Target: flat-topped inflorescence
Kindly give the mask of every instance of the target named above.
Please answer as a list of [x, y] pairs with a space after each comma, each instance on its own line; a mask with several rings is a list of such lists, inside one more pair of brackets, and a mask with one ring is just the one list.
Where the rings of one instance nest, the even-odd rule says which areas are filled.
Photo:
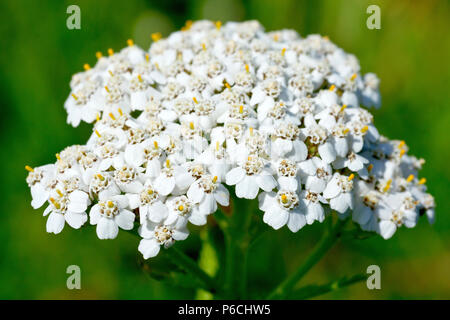
[[342, 217], [350, 216], [363, 230], [376, 232], [388, 240], [400, 226], [414, 227], [420, 215], [426, 214], [430, 222], [434, 220], [434, 198], [426, 192], [425, 180], [418, 173], [424, 162], [408, 155], [405, 141], [389, 140], [378, 133], [371, 115], [364, 107], [380, 107], [379, 80], [374, 74], [361, 75], [357, 58], [343, 51], [325, 37], [313, 34], [303, 39], [293, 30], [266, 32], [257, 21], [220, 23], [197, 21], [163, 39], [160, 34], [152, 34], [153, 44], [147, 52], [128, 40], [128, 47], [115, 54], [110, 48], [107, 56], [97, 53], [98, 62], [92, 67], [86, 64], [83, 71], [74, 75], [70, 84], [71, 92], [64, 106], [68, 113], [67, 123], [77, 127], [81, 120], [93, 124], [92, 134], [86, 144], [68, 147], [59, 153], [56, 163], [34, 168], [28, 167], [27, 182], [31, 189], [33, 207], [38, 208], [47, 203], [47, 232], [60, 233], [66, 223], [78, 229], [90, 218], [100, 239], [114, 239], [120, 229], [131, 230], [137, 222], [142, 239], [139, 248], [145, 258], [156, 256], [162, 244], [165, 248], [188, 237], [187, 224], [204, 225], [219, 206], [229, 206], [229, 192], [225, 185], [234, 186], [235, 198], [258, 199], [264, 222], [276, 229], [286, 226], [295, 232], [335, 211]]

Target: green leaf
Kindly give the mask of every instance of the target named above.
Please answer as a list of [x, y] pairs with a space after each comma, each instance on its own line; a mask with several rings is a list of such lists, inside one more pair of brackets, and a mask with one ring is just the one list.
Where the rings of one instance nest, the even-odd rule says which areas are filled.
[[367, 279], [367, 275], [363, 274], [359, 274], [349, 277], [344, 277], [342, 278], [323, 285], [309, 285], [299, 289], [293, 292], [288, 298], [290, 299], [294, 299], [298, 300], [303, 299], [308, 299], [346, 287], [359, 282], [363, 281]]

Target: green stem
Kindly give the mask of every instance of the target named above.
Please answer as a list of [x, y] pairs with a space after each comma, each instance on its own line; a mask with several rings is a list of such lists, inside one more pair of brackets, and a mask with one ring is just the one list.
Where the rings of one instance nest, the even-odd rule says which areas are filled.
[[327, 284], [318, 286], [308, 286], [301, 288], [298, 290], [293, 292], [289, 298], [299, 300], [302, 299], [310, 299], [315, 297], [321, 295], [349, 286], [367, 279], [367, 275], [363, 274], [358, 274], [351, 277], [347, 277], [337, 280], [331, 282]]
[[249, 200], [233, 197], [232, 207], [233, 212], [225, 224], [220, 225], [224, 232], [226, 252], [225, 261], [225, 271], [224, 288], [227, 298], [232, 299], [245, 299], [247, 287], [247, 254], [250, 239], [248, 233], [248, 229], [250, 225], [252, 214], [256, 209], [255, 205], [259, 203], [255, 200], [249, 201]]
[[337, 239], [340, 235], [342, 229], [346, 222], [346, 220], [342, 220], [338, 219], [336, 223], [332, 228], [319, 242], [311, 253], [304, 262], [299, 268], [268, 295], [267, 299], [282, 299], [289, 295], [294, 287], [303, 276], [315, 265], [336, 242]]
[[189, 257], [177, 248], [173, 246], [167, 249], [165, 253], [168, 255], [171, 260], [187, 272], [194, 276], [204, 283], [206, 287], [209, 291], [213, 293], [217, 292], [217, 285], [215, 280], [209, 276], [206, 272], [199, 268], [196, 262]]

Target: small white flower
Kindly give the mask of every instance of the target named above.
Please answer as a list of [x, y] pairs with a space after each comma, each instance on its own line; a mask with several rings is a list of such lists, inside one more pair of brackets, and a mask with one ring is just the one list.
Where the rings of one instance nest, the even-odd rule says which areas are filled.
[[142, 254], [145, 260], [146, 259], [156, 256], [159, 253], [161, 245], [168, 249], [176, 241], [184, 240], [188, 237], [189, 233], [185, 226], [179, 226], [177, 227], [171, 224], [167, 224], [163, 221], [162, 223], [151, 223], [153, 222], [144, 223], [139, 229], [140, 236], [144, 238], [139, 243], [138, 249]]
[[108, 200], [102, 200], [92, 207], [90, 211], [90, 224], [98, 226], [96, 228], [97, 235], [99, 239], [114, 239], [118, 236], [119, 227], [124, 230], [131, 230], [134, 226], [135, 214], [127, 209], [128, 203], [126, 196], [121, 195], [111, 196]]
[[275, 229], [278, 229], [287, 224], [288, 228], [293, 232], [296, 232], [304, 226], [307, 222], [305, 215], [305, 212], [300, 204], [299, 194], [294, 190], [284, 190], [282, 189], [277, 192], [261, 193], [259, 197], [260, 209], [265, 212], [264, 214], [263, 221]]
[[383, 198], [383, 205], [378, 212], [379, 223], [377, 232], [385, 239], [391, 238], [397, 229], [403, 225], [408, 228], [412, 228], [416, 225], [418, 216], [415, 210], [416, 208], [416, 204], [410, 193], [396, 193]]
[[260, 188], [267, 192], [271, 191], [276, 186], [276, 182], [268, 168], [264, 163], [263, 159], [255, 156], [249, 156], [246, 161], [239, 166], [229, 171], [226, 176], [226, 183], [229, 185], [236, 185], [236, 194], [238, 198], [255, 199]]
[[66, 222], [74, 229], [79, 229], [87, 220], [87, 215], [85, 211], [90, 203], [88, 196], [85, 192], [77, 190], [74, 191], [69, 194], [63, 192], [57, 189], [54, 196], [49, 197], [50, 204], [44, 212], [44, 216], [49, 215], [46, 226], [47, 232], [57, 234], [61, 232]]
[[324, 198], [329, 199], [330, 207], [340, 213], [345, 213], [349, 209], [353, 209], [353, 195], [352, 191], [353, 187], [353, 182], [354, 174], [347, 176], [342, 175], [336, 172], [328, 183], [323, 193]]
[[201, 214], [207, 215], [212, 213], [217, 210], [217, 203], [223, 206], [229, 206], [229, 192], [222, 184], [218, 182], [218, 177], [216, 176], [212, 177], [211, 175], [204, 175], [190, 186], [187, 192], [187, 196], [193, 203], [198, 204], [198, 209]]

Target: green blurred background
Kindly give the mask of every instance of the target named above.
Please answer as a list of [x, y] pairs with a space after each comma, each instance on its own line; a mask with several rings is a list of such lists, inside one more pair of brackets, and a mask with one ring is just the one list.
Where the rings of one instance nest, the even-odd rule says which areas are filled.
[[[344, 241], [334, 248], [326, 258], [302, 280], [302, 284], [326, 282], [342, 276], [363, 272], [372, 264], [380, 265], [382, 274], [382, 290], [369, 291], [363, 283], [320, 297], [352, 299], [450, 298], [450, 217], [449, 213], [450, 169], [449, 128], [450, 122], [449, 87], [450, 5], [448, 1], [335, 1], [202, 0], [150, 1], [138, 0], [116, 1], [8, 1], [0, 2], [0, 37], [3, 44], [0, 51], [1, 147], [0, 282], [0, 299], [121, 299], [152, 298], [169, 299], [194, 297], [194, 291], [175, 288], [150, 279], [139, 265], [138, 240], [123, 232], [115, 241], [99, 241], [93, 229], [73, 230], [67, 226], [59, 236], [47, 235], [42, 210], [35, 211], [31, 208], [29, 191], [25, 182], [24, 164], [36, 166], [55, 161], [54, 154], [68, 145], [85, 143], [90, 131], [90, 124], [74, 128], [66, 124], [63, 103], [68, 95], [71, 75], [81, 70], [84, 63], [96, 64], [95, 52], [100, 50], [105, 54], [108, 47], [118, 51], [130, 37], [141, 47], [148, 48], [151, 33], [159, 31], [165, 36], [183, 26], [186, 20], [210, 19], [223, 21], [257, 19], [269, 30], [292, 28], [301, 34], [320, 33], [359, 58], [363, 72], [375, 72], [381, 79], [383, 107], [374, 112], [376, 125], [383, 134], [391, 138], [405, 139], [410, 148], [410, 153], [427, 160], [422, 173], [437, 203], [437, 222], [431, 227], [423, 218], [416, 229], [409, 230], [402, 228], [389, 242], [377, 237], [358, 242]], [[268, 233], [250, 253], [250, 287], [263, 294], [299, 264], [320, 236], [324, 226], [313, 225], [294, 235], [287, 230]], [[82, 289], [69, 291], [66, 287], [66, 267], [72, 264], [81, 266]], [[77, 3], [81, 9], [81, 30], [67, 30], [66, 25], [66, 7]], [[368, 4], [378, 4], [381, 8], [381, 30], [368, 30], [366, 26]], [[200, 245], [195, 231], [193, 236], [182, 245], [188, 252], [195, 253]]]

